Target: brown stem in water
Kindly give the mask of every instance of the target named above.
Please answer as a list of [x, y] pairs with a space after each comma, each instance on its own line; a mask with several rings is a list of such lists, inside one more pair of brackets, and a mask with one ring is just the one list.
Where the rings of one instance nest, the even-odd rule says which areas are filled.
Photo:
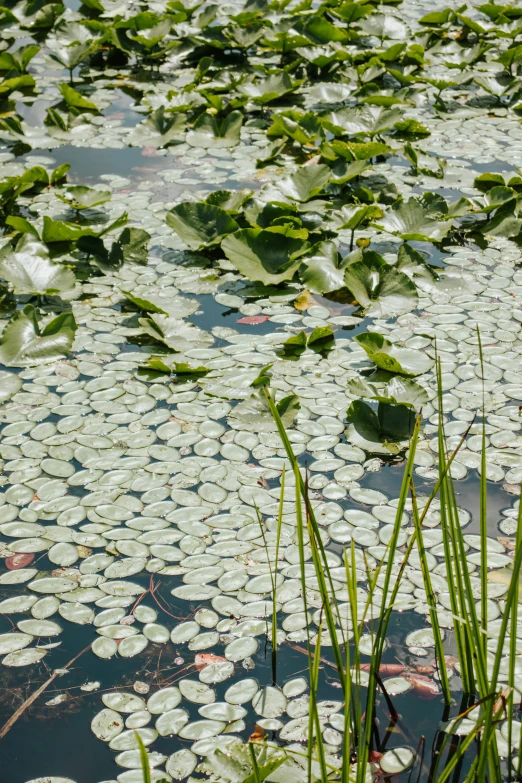
[[[59, 671], [55, 671], [48, 680], [47, 680], [32, 694], [24, 702], [13, 714], [3, 726], [0, 730], [0, 740], [4, 737], [21, 716], [47, 688], [59, 675]], [[91, 648], [91, 644], [89, 644], [69, 661], [63, 668], [68, 668], [85, 652]]]

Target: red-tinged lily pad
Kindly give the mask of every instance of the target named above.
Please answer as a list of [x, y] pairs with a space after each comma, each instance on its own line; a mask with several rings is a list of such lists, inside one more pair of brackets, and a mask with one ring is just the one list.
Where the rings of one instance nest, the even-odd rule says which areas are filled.
[[200, 653], [195, 656], [194, 662], [196, 667], [198, 671], [200, 671], [207, 666], [214, 663], [220, 663], [224, 662], [227, 663], [228, 659], [224, 657], [210, 653]]
[[254, 316], [245, 316], [237, 320], [237, 324], [258, 324], [263, 323], [268, 320], [269, 320], [269, 316], [265, 315], [258, 315]]
[[[405, 671], [406, 667], [402, 664], [381, 664], [379, 668], [379, 674], [384, 675], [398, 675]], [[367, 663], [362, 663], [360, 666], [361, 671], [370, 672], [371, 670], [371, 664]]]
[[8, 570], [16, 570], [25, 567], [29, 565], [33, 562], [35, 557], [34, 553], [18, 553], [6, 558], [5, 563]]
[[425, 699], [430, 699], [440, 695], [440, 689], [437, 683], [433, 680], [420, 674], [407, 673], [407, 676], [418, 696]]

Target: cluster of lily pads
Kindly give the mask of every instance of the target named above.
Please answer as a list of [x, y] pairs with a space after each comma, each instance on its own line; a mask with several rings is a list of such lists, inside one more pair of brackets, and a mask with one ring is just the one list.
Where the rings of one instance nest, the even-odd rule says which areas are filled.
[[[298, 755], [309, 735], [310, 696], [304, 678], [269, 684], [251, 676], [271, 635], [275, 602], [278, 651], [309, 640], [327, 655], [335, 637], [347, 642], [354, 633], [341, 549], [355, 542], [359, 608], [368, 600], [368, 575], [386, 561], [398, 502], [366, 479], [406, 451], [419, 407], [426, 421], [415, 457], [417, 477], [436, 481], [438, 405], [431, 368], [438, 353], [450, 449], [471, 425], [471, 436], [451, 466], [455, 479], [477, 470], [512, 491], [522, 478], [519, 408], [522, 378], [518, 371], [522, 276], [517, 270], [522, 186], [519, 130], [522, 12], [512, 5], [432, 9], [373, 2], [248, 2], [245, 7], [170, 3], [163, 8], [90, 0], [74, 12], [60, 4], [24, 0], [0, 10], [0, 134], [5, 175], [0, 182], [0, 314], [4, 325], [0, 339], [3, 484], [0, 507], [2, 615], [12, 616], [16, 627], [0, 635], [2, 665], [20, 667], [51, 661], [65, 623], [93, 626], [92, 653], [105, 660], [178, 652], [198, 670], [171, 687], [109, 691], [91, 729], [117, 753], [118, 783], [142, 783], [137, 733], [148, 747], [159, 737], [174, 737], [171, 755], [149, 748], [152, 780], [189, 777], [195, 771], [234, 783], [255, 774], [245, 739], [252, 729], [244, 709], [293, 756], [265, 747], [257, 760], [270, 779], [307, 779], [307, 761]], [[267, 374], [294, 451], [307, 466], [312, 507], [321, 527], [340, 613], [334, 634], [324, 626], [324, 599], [305, 540], [306, 591], [300, 581], [294, 486], [280, 479], [288, 461], [262, 390]], [[143, 180], [106, 173], [84, 186], [68, 163], [55, 166], [48, 152], [65, 144], [89, 150], [143, 148]], [[516, 510], [507, 498], [498, 536], [488, 539], [490, 646], [496, 645], [510, 577]], [[389, 695], [441, 694], [438, 681], [418, 673], [436, 643], [429, 627], [403, 636], [404, 669], [385, 680]], [[451, 635], [455, 620], [449, 596], [439, 504], [434, 502], [422, 523], [440, 625]], [[496, 172], [485, 154], [480, 171], [453, 160], [472, 134], [454, 129], [460, 120], [495, 125], [505, 171]], [[412, 551], [395, 607], [424, 621], [430, 611], [417, 550]], [[342, 701], [324, 699], [317, 704], [332, 777], [340, 764]], [[403, 746], [384, 753], [372, 771], [390, 774], [412, 767], [416, 754]], [[478, 590], [483, 542], [471, 526], [463, 538], [474, 588]], [[186, 610], [187, 620], [173, 623], [167, 604], [150, 606], [157, 582]], [[484, 393], [487, 418], [487, 460], [480, 462], [481, 436], [472, 421]], [[226, 322], [201, 322], [210, 301], [228, 313]], [[407, 547], [413, 532], [408, 505], [396, 543]], [[506, 757], [515, 749], [505, 721], [496, 743]], [[47, 704], [56, 711], [69, 702], [66, 685]], [[457, 514], [463, 527], [473, 522], [463, 501]], [[371, 634], [361, 641], [361, 654], [372, 656]], [[371, 617], [382, 609], [378, 592], [371, 599]], [[85, 693], [96, 693], [97, 683], [84, 683]], [[485, 359], [479, 361], [477, 325]]]

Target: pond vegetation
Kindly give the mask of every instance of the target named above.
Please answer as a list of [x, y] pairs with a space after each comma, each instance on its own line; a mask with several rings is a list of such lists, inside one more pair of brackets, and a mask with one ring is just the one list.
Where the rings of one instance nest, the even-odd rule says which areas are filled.
[[0, 558], [0, 746], [8, 783], [145, 783], [179, 780], [230, 783], [399, 780], [406, 782], [519, 780], [522, 774], [521, 579], [522, 385], [522, 271], [522, 9], [508, 3], [469, 5], [387, 0], [235, 0], [228, 3], [10, 0], [0, 8]]

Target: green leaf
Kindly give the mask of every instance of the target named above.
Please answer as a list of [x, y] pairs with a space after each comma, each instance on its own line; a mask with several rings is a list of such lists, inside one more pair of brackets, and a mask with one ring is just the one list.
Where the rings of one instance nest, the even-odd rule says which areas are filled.
[[417, 140], [425, 138], [431, 135], [431, 133], [421, 122], [411, 118], [395, 123], [395, 137], [406, 140]]
[[71, 71], [79, 65], [83, 61], [98, 49], [98, 44], [90, 42], [86, 43], [74, 42], [76, 43], [62, 45], [56, 44], [52, 46], [50, 53], [50, 57], [64, 67]]
[[64, 100], [68, 106], [76, 109], [98, 113], [100, 112], [96, 105], [84, 97], [76, 90], [66, 83], [62, 83], [59, 88]]
[[131, 262], [146, 265], [148, 257], [148, 245], [152, 236], [143, 229], [132, 227], [126, 227], [122, 232], [117, 240], [122, 252], [124, 262]]
[[[298, 396], [294, 394], [290, 394], [279, 401], [276, 405], [277, 409], [285, 427], [292, 427], [296, 417], [301, 407]], [[267, 765], [263, 767], [258, 768], [260, 772], [264, 769], [268, 770], [267, 773], [263, 779], [264, 779], [276, 768], [283, 762], [279, 759], [279, 763], [274, 766]], [[249, 776], [248, 780], [253, 776]]]
[[206, 203], [220, 208], [229, 213], [237, 214], [245, 203], [252, 196], [254, 191], [247, 189], [236, 190], [238, 191], [220, 190], [212, 192], [206, 199]]
[[328, 166], [319, 163], [318, 165], [303, 167], [299, 169], [293, 174], [280, 181], [277, 186], [279, 191], [286, 197], [299, 202], [305, 202], [320, 193], [323, 188], [328, 181], [331, 175], [331, 171]]
[[301, 240], [263, 229], [243, 229], [226, 237], [223, 241], [221, 246], [226, 256], [239, 271], [248, 279], [254, 281], [259, 281], [265, 284], [275, 284], [292, 279], [300, 263], [300, 257], [308, 247], [308, 243], [303, 243]]
[[494, 187], [499, 185], [504, 186], [506, 185], [504, 177], [500, 174], [496, 173], [484, 173], [474, 179], [474, 187], [481, 191], [482, 193], [486, 193]]
[[67, 174], [71, 167], [71, 164], [65, 163], [59, 166], [55, 169], [53, 171], [50, 178], [50, 184], [54, 186], [54, 185], [58, 184], [61, 180], [65, 178]]
[[359, 378], [348, 382], [348, 389], [351, 395], [366, 398], [385, 403], [405, 405], [417, 409], [429, 401], [429, 397], [425, 389], [419, 384], [410, 378], [391, 375], [385, 371], [377, 370], [368, 378]]
[[321, 147], [321, 153], [326, 159], [333, 160], [339, 157], [343, 157], [350, 161], [356, 160], [365, 161], [378, 156], [393, 153], [392, 149], [386, 144], [379, 142], [367, 142], [363, 143], [351, 142], [345, 142], [337, 140], [333, 140], [330, 142], [325, 142]]
[[249, 97], [254, 102], [261, 105], [265, 105], [295, 90], [302, 82], [293, 82], [289, 75], [284, 71], [281, 72], [270, 76], [266, 79], [258, 82], [250, 81], [238, 86], [238, 92]]
[[145, 312], [161, 313], [162, 314], [168, 315], [168, 312], [149, 300], [142, 297], [136, 296], [125, 290], [121, 289], [121, 291], [127, 298], [131, 302], [135, 305], [141, 310]]
[[413, 240], [439, 242], [446, 237], [452, 226], [451, 219], [440, 223], [433, 215], [433, 211], [426, 207], [417, 198], [411, 197], [406, 201], [397, 201], [386, 212], [377, 226], [406, 240]]
[[322, 121], [326, 128], [336, 135], [367, 135], [371, 137], [393, 128], [402, 119], [402, 111], [396, 108], [388, 109], [381, 107], [364, 104], [353, 107], [347, 107], [323, 116]]
[[488, 190], [480, 201], [481, 201], [483, 205], [479, 212], [488, 214], [499, 207], [503, 206], [516, 199], [518, 194], [513, 189], [498, 185], [500, 186], [495, 186]]
[[143, 122], [136, 126], [129, 138], [129, 143], [135, 146], [141, 146], [166, 147], [175, 142], [181, 143], [187, 119], [186, 114], [176, 112], [165, 116], [165, 106], [161, 106], [151, 113]]
[[398, 254], [398, 259], [395, 268], [403, 273], [408, 275], [414, 282], [421, 281], [430, 285], [439, 280], [439, 276], [435, 268], [428, 264], [422, 255], [406, 243], [403, 243], [399, 249]]
[[290, 111], [272, 115], [272, 125], [267, 129], [267, 137], [288, 137], [302, 145], [313, 145], [315, 141], [324, 137], [324, 132], [321, 121], [314, 112], [310, 112], [304, 113], [296, 111]]
[[47, 244], [58, 242], [76, 242], [80, 237], [87, 236], [95, 236], [95, 232], [90, 229], [85, 229], [78, 225], [54, 220], [47, 216], [44, 216], [42, 234], [42, 240]]
[[30, 234], [34, 236], [38, 239], [40, 238], [39, 234], [37, 230], [27, 219], [21, 217], [11, 216], [6, 217], [6, 224], [12, 226], [17, 232]]
[[298, 358], [306, 349], [308, 337], [304, 331], [300, 331], [298, 334], [294, 335], [278, 346], [277, 352], [281, 355], [282, 358], [293, 359]]
[[193, 129], [187, 134], [186, 141], [190, 146], [215, 149], [232, 147], [238, 144], [240, 140], [240, 133], [243, 122], [243, 114], [239, 111], [232, 111], [224, 120], [220, 121], [213, 116], [207, 113], [202, 114], [196, 122]]
[[80, 210], [96, 207], [109, 201], [111, 197], [111, 190], [102, 190], [80, 185], [69, 185], [64, 194], [57, 192], [56, 194], [59, 199], [65, 203], [69, 204], [73, 209]]
[[301, 281], [310, 291], [321, 294], [333, 292], [345, 287], [344, 274], [344, 267], [334, 242], [324, 241], [313, 245], [308, 254], [302, 258], [302, 264], [299, 269], [299, 274]]
[[100, 237], [87, 235], [78, 238], [76, 247], [81, 252], [86, 253], [97, 266], [104, 271], [109, 272], [122, 266], [124, 261], [123, 254], [117, 242], [112, 243], [111, 251], [107, 250], [103, 241]]
[[166, 222], [190, 248], [195, 249], [217, 243], [226, 235], [236, 231], [239, 227], [235, 220], [222, 208], [202, 202], [182, 202], [167, 213]]
[[7, 95], [16, 90], [20, 90], [24, 88], [31, 88], [35, 87], [35, 82], [34, 77], [28, 74], [24, 74], [24, 75], [2, 80], [0, 83], [0, 95], [3, 96]]
[[434, 364], [434, 360], [426, 354], [414, 349], [399, 347], [376, 332], [357, 335], [355, 339], [361, 347], [365, 350], [369, 357], [378, 367], [391, 373], [414, 377], [428, 372]]
[[183, 352], [195, 348], [199, 348], [207, 346], [213, 342], [213, 337], [194, 325], [177, 318], [161, 314], [151, 313], [149, 317], [138, 319], [143, 332], [157, 341], [162, 343], [175, 353]]
[[[25, 294], [50, 295], [73, 289], [76, 282], [75, 274], [70, 270], [49, 260], [47, 247], [39, 241], [28, 240], [22, 251], [12, 253], [3, 257], [0, 261], [0, 276], [12, 285], [15, 294]], [[24, 236], [30, 237], [30, 233]]]
[[349, 263], [344, 272], [344, 281], [346, 286], [360, 305], [364, 309], [365, 315], [378, 318], [401, 314], [410, 311], [416, 307], [418, 299], [416, 287], [409, 277], [388, 264], [376, 253], [363, 253], [361, 259]]
[[445, 10], [430, 13], [424, 16], [419, 19], [419, 23], [424, 25], [437, 26], [444, 25], [453, 20], [454, 14], [453, 10], [449, 8], [443, 9]]
[[355, 400], [349, 407], [347, 413], [347, 419], [361, 438], [368, 442], [371, 451], [371, 443], [398, 443], [405, 442], [403, 448], [405, 448], [413, 432], [415, 424], [415, 412], [407, 406], [384, 403], [379, 403], [376, 411], [372, 409], [370, 405], [359, 400]]
[[26, 70], [27, 66], [40, 50], [39, 46], [35, 44], [31, 44], [20, 48], [12, 52], [0, 51], [0, 70], [5, 71], [18, 70], [16, 71], [23, 72]]
[[140, 366], [140, 370], [144, 373], [152, 371], [151, 375], [175, 375], [177, 382], [182, 383], [199, 379], [206, 376], [211, 370], [203, 366], [193, 367], [186, 363], [180, 363], [174, 362], [171, 368], [159, 357], [154, 357], [148, 358], [147, 365]]
[[0, 362], [9, 367], [29, 367], [58, 361], [71, 350], [77, 325], [72, 313], [64, 313], [47, 322], [44, 328], [40, 330], [37, 320], [35, 308], [31, 305], [27, 305], [21, 310], [17, 311], [4, 328], [0, 336]]

